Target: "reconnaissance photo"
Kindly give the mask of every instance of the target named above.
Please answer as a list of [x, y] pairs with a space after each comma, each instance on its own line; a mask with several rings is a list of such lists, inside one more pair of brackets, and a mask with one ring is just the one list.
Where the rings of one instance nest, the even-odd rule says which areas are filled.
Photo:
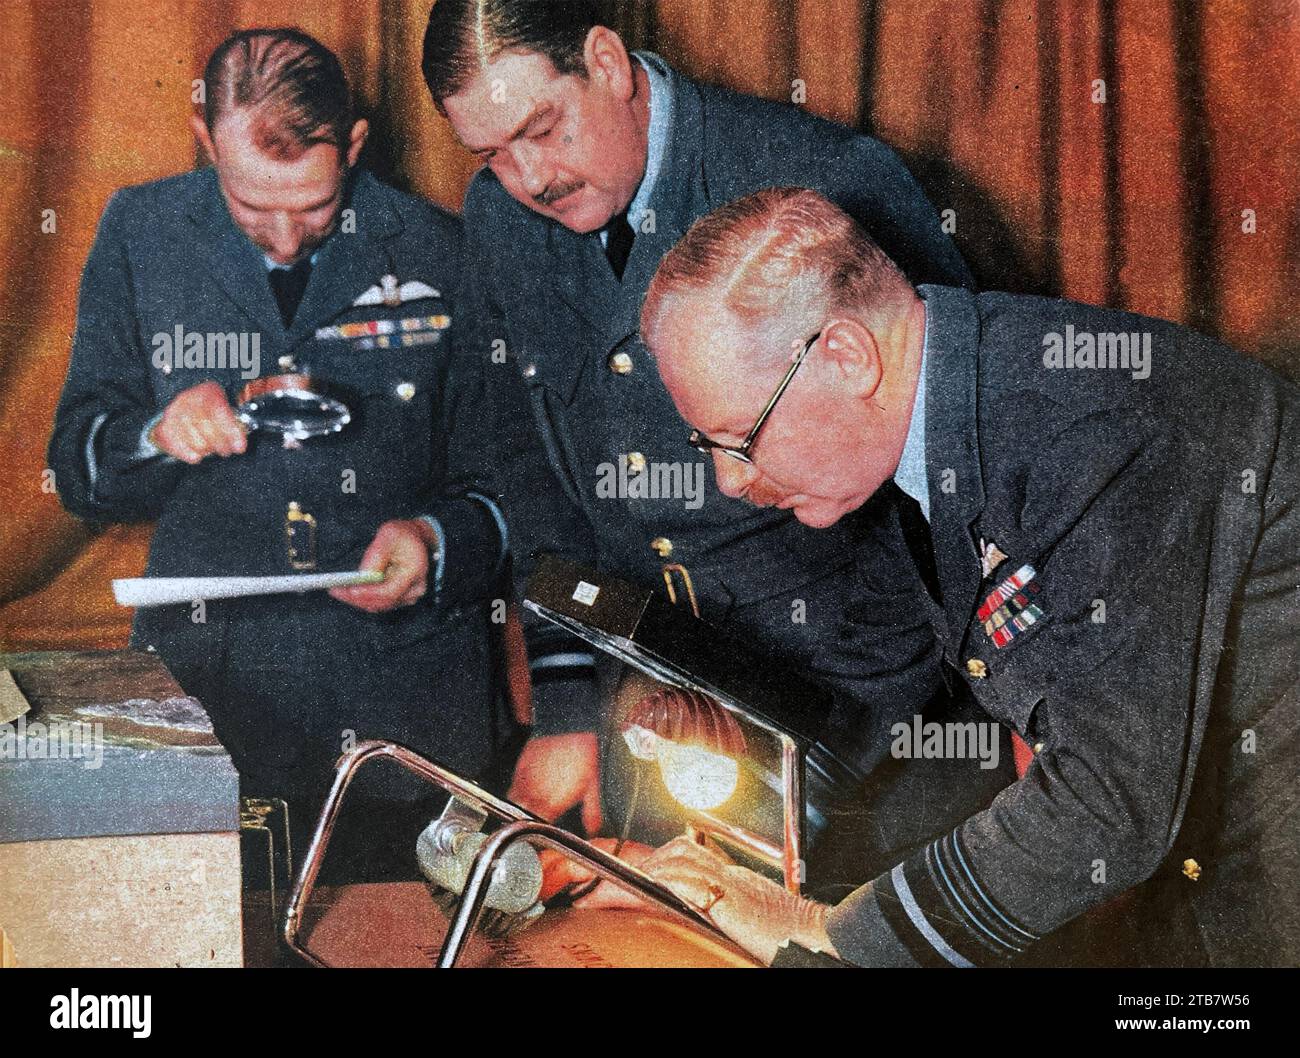
[[[705, 1002], [669, 1001], [724, 1046], [748, 1023], [765, 1034], [868, 1015], [901, 1031], [1008, 1041], [1043, 1017], [1082, 1041], [1282, 1032], [1300, 954], [1300, 0], [0, 0], [0, 554], [0, 961], [7, 1027], [20, 1045], [135, 1039], [344, 1043], [424, 992], [413, 970], [458, 969], [433, 994], [495, 1035], [703, 985]], [[854, 978], [725, 971], [875, 970]], [[489, 1017], [524, 1000], [532, 1017]]]

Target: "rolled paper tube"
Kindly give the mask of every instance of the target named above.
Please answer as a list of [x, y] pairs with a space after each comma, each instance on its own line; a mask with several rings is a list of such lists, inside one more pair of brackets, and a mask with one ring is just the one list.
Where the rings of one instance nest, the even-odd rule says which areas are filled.
[[383, 582], [384, 572], [355, 570], [326, 573], [262, 576], [239, 576], [114, 579], [112, 585], [115, 599], [120, 606], [141, 608], [191, 602], [197, 600], [244, 597], [320, 590]]

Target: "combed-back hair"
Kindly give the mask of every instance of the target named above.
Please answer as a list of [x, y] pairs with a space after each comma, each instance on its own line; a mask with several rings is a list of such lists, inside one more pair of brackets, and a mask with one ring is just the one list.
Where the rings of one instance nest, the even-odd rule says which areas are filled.
[[444, 100], [462, 90], [472, 78], [500, 54], [509, 51], [537, 53], [549, 58], [558, 73], [585, 76], [584, 45], [592, 27], [604, 24], [601, 5], [591, 0], [437, 0], [430, 14], [423, 45], [422, 72], [435, 103], [440, 109]]
[[648, 291], [642, 312], [642, 333], [650, 340], [665, 300], [674, 295], [707, 291], [743, 324], [758, 325], [780, 316], [823, 315], [843, 310], [869, 315], [886, 314], [910, 292], [910, 285], [896, 265], [852, 217], [816, 191], [789, 187], [763, 189], [723, 206], [697, 221], [662, 260]]
[[354, 122], [352, 96], [340, 62], [330, 50], [306, 33], [293, 28], [257, 28], [235, 32], [216, 48], [205, 67], [204, 121], [211, 133], [223, 116], [237, 109], [251, 112], [253, 141], [268, 155], [283, 160], [294, 160], [316, 143], [329, 143], [346, 152]]

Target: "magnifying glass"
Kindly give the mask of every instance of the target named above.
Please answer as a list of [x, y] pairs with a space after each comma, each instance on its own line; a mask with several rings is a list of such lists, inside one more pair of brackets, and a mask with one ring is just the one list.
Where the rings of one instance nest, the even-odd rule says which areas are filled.
[[282, 435], [285, 447], [299, 447], [304, 439], [340, 432], [352, 419], [347, 405], [315, 389], [311, 376], [304, 374], [281, 374], [254, 379], [244, 386], [237, 397], [236, 416], [250, 430], [264, 430]]

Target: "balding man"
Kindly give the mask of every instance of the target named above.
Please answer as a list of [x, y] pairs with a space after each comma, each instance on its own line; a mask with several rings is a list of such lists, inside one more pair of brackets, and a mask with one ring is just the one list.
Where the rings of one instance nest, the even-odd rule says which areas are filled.
[[[60, 496], [70, 512], [97, 523], [157, 520], [147, 569], [155, 576], [278, 574], [363, 568], [386, 571], [381, 584], [310, 593], [160, 607], [137, 612], [131, 642], [160, 653], [187, 692], [202, 700], [241, 774], [244, 791], [288, 800], [299, 842], [307, 836], [332, 777], [332, 762], [351, 740], [378, 736], [401, 741], [471, 776], [488, 769], [504, 730], [488, 610], [505, 548], [502, 517], [484, 483], [474, 431], [483, 411], [477, 361], [457, 354], [450, 336], [461, 230], [455, 218], [382, 184], [357, 165], [367, 134], [336, 56], [312, 38], [293, 29], [250, 29], [234, 34], [215, 50], [204, 73], [205, 99], [191, 126], [213, 166], [120, 191], [109, 200], [83, 277], [72, 359], [49, 448]], [[262, 429], [249, 434], [232, 407], [245, 384], [303, 372], [352, 414], [341, 432], [292, 444]]]
[[1291, 384], [1219, 343], [1164, 321], [1063, 301], [912, 285], [851, 218], [816, 192], [776, 188], [745, 197], [700, 220], [661, 264], [644, 304], [642, 331], [697, 447], [713, 455], [719, 486], [729, 495], [792, 510], [807, 526], [830, 526], [885, 489], [914, 551], [928, 614], [952, 679], [966, 681], [990, 722], [1014, 729], [1035, 752], [1022, 777], [976, 813], [830, 908], [806, 902], [687, 840], [664, 846], [647, 866], [745, 946], [769, 961], [786, 939], [863, 965], [981, 965], [1016, 959], [1169, 965], [1294, 965], [1300, 958], [1300, 800], [1295, 796], [1300, 707], [1300, 398]]

